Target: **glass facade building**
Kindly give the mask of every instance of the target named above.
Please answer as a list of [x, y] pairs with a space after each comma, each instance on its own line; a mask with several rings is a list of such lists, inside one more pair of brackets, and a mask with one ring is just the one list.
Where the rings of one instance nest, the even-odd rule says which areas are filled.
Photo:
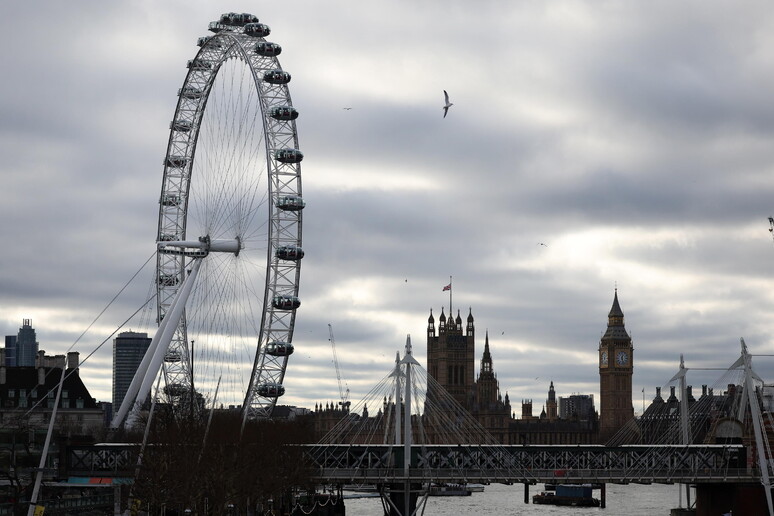
[[123, 400], [135, 374], [151, 342], [151, 338], [148, 337], [147, 333], [141, 333], [129, 331], [120, 333], [114, 340], [113, 347], [113, 382], [112, 399], [114, 412], [118, 410]]

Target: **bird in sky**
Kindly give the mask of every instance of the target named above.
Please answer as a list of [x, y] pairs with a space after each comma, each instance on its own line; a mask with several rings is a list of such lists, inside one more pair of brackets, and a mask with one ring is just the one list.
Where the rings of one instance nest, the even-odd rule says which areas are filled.
[[446, 90], [444, 90], [445, 105], [443, 107], [444, 112], [444, 116], [443, 117], [445, 118], [448, 112], [448, 109], [454, 104], [449, 101], [449, 96]]
[[349, 107], [344, 107], [341, 109], [346, 110], [350, 110], [353, 108]]
[[537, 244], [545, 247], [547, 247], [547, 244], [540, 242]]

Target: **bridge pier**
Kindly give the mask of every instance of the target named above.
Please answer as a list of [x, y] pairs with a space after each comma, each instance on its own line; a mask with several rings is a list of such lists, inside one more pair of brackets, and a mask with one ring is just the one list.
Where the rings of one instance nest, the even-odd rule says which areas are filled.
[[[385, 512], [385, 516], [409, 516], [415, 512], [419, 493], [422, 492], [422, 484], [393, 483], [388, 485], [386, 490], [380, 493], [385, 502], [384, 506]], [[406, 496], [408, 496], [408, 514], [403, 515], [406, 505]]]
[[763, 515], [769, 513], [764, 489], [762, 485], [756, 484], [718, 483], [708, 484], [696, 484], [696, 516], [721, 516], [730, 512], [742, 515], [750, 514]]

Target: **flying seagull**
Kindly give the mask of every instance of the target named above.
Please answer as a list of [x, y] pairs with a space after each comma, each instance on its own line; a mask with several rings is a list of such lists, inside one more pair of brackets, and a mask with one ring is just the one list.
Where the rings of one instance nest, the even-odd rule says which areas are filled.
[[446, 90], [444, 90], [445, 104], [443, 107], [444, 113], [444, 119], [448, 113], [448, 109], [454, 104], [449, 102], [449, 96]]

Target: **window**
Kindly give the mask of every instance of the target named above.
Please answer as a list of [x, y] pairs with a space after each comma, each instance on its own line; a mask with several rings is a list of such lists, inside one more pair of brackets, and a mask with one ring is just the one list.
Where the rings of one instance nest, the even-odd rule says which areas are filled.
[[19, 400], [19, 405], [18, 403], [19, 408], [27, 408], [28, 406], [28, 399], [25, 397], [21, 397]]
[[82, 398], [78, 398], [76, 401], [76, 408], [80, 408], [80, 409], [84, 408], [84, 401]]
[[9, 389], [8, 392], [8, 397], [11, 398], [16, 398], [15, 389]]
[[64, 390], [62, 392], [62, 398], [66, 399], [70, 396], [68, 396], [68, 391]]

